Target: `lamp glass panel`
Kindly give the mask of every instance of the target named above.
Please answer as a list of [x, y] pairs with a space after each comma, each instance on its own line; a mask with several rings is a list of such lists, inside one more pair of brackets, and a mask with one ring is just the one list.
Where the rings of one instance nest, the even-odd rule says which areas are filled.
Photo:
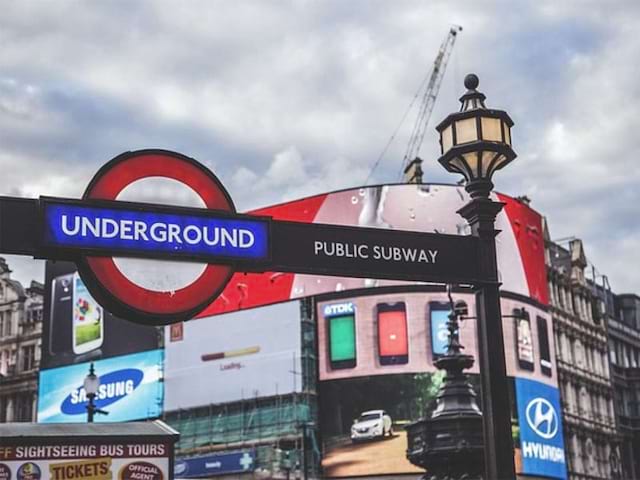
[[481, 172], [482, 178], [486, 178], [490, 179], [495, 169], [495, 166], [492, 167], [492, 171], [486, 171], [491, 165], [492, 160], [496, 157], [497, 153], [492, 151], [483, 151], [482, 154], [482, 167]]
[[450, 166], [455, 170], [462, 174], [466, 177], [468, 177], [468, 173], [465, 165], [463, 161], [458, 157], [453, 157], [449, 162]]
[[100, 383], [99, 378], [95, 375], [88, 375], [84, 380], [84, 388], [87, 394], [93, 394], [97, 393]]
[[478, 178], [478, 152], [467, 153], [462, 155], [470, 173], [472, 178]]
[[493, 169], [494, 171], [498, 170], [507, 164], [507, 157], [503, 155], [500, 155], [496, 162], [494, 167]]
[[442, 154], [446, 153], [452, 146], [453, 145], [452, 132], [452, 125], [449, 125], [448, 127], [443, 130], [441, 135], [442, 147]]
[[461, 144], [470, 142], [478, 140], [478, 134], [476, 126], [476, 117], [464, 119], [456, 122], [456, 144]]
[[481, 118], [482, 132], [482, 136], [484, 140], [496, 142], [502, 142], [501, 121], [499, 118], [483, 117]]
[[504, 126], [505, 134], [505, 142], [510, 145], [511, 145], [511, 137], [510, 132], [510, 128], [505, 122]]

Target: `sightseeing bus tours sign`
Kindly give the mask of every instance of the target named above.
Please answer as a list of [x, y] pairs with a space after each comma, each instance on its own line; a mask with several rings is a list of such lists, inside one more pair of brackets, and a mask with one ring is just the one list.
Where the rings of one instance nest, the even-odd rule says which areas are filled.
[[[0, 196], [0, 253], [26, 254], [39, 258], [72, 260], [77, 264], [79, 273], [91, 294], [112, 313], [135, 322], [149, 324], [169, 324], [191, 318], [208, 306], [221, 293], [234, 272], [252, 272], [275, 271], [433, 282], [482, 283], [478, 276], [477, 241], [476, 237], [279, 221], [266, 217], [237, 214], [229, 194], [216, 176], [202, 164], [179, 153], [162, 150], [143, 150], [121, 154], [104, 165], [92, 179], [81, 199], [42, 197], [36, 200]], [[118, 268], [114, 257], [127, 257], [202, 263], [206, 264], [201, 274], [187, 285], [177, 289], [154, 290], [139, 284]], [[157, 177], [174, 180], [195, 191], [206, 208], [191, 208], [116, 200], [119, 194], [134, 182]], [[167, 277], [172, 275], [171, 262], [165, 262]]]

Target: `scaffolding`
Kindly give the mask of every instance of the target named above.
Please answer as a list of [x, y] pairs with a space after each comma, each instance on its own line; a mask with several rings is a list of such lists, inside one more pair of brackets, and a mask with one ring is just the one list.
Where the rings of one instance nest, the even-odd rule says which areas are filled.
[[297, 470], [301, 478], [306, 470], [307, 478], [319, 478], [320, 452], [318, 445], [317, 422], [318, 415], [317, 404], [316, 331], [313, 312], [313, 299], [304, 299], [300, 301], [301, 333], [300, 371], [296, 370], [297, 359], [293, 358], [294, 393], [247, 399], [229, 403], [219, 404], [165, 413], [162, 419], [182, 434], [175, 450], [178, 457], [187, 457], [241, 449], [253, 449], [256, 454], [256, 468], [270, 473], [273, 478], [284, 477]]

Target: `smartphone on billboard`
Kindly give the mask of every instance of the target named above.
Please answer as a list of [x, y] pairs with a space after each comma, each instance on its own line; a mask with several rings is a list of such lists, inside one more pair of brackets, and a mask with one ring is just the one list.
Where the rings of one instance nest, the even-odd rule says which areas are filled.
[[329, 361], [331, 369], [339, 369], [352, 368], [356, 366], [356, 347], [355, 324], [355, 306], [350, 302], [345, 303], [325, 306], [324, 311], [325, 320], [328, 327], [328, 339]]
[[376, 308], [377, 314], [377, 322], [378, 344], [379, 359], [381, 365], [391, 365], [404, 364], [408, 363], [408, 337], [406, 307], [405, 302], [398, 302], [393, 304], [385, 303], [378, 304]]
[[534, 370], [534, 360], [533, 343], [531, 325], [529, 314], [525, 309], [514, 309], [513, 314], [515, 318], [516, 326], [516, 341], [518, 365], [522, 369], [532, 371]]
[[51, 286], [52, 291], [51, 296], [52, 300], [49, 315], [49, 328], [48, 349], [51, 355], [56, 355], [71, 354], [72, 349], [70, 340], [72, 328], [73, 294], [73, 274], [70, 273], [53, 278]]
[[432, 359], [435, 360], [441, 356], [446, 354], [449, 334], [447, 327], [447, 323], [451, 312], [449, 303], [445, 302], [429, 302], [429, 311]]
[[549, 338], [547, 322], [546, 318], [538, 316], [537, 319], [537, 326], [539, 346], [541, 371], [545, 375], [551, 377], [552, 375], [552, 366], [550, 352]]
[[90, 294], [78, 274], [74, 272], [73, 277], [73, 306], [72, 329], [72, 343], [73, 351], [76, 355], [88, 352], [98, 348], [102, 345], [104, 333], [104, 310]]

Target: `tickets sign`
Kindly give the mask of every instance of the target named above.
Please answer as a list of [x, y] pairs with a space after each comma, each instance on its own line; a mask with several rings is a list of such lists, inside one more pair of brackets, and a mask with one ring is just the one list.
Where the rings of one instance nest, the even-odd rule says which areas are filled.
[[[27, 480], [110, 480], [114, 479], [123, 480], [143, 479], [150, 480], [166, 480], [171, 478], [169, 458], [173, 448], [167, 443], [139, 443], [115, 442], [107, 444], [95, 444], [79, 443], [0, 446], [0, 472], [1, 478]], [[13, 477], [10, 472], [15, 472]]]

